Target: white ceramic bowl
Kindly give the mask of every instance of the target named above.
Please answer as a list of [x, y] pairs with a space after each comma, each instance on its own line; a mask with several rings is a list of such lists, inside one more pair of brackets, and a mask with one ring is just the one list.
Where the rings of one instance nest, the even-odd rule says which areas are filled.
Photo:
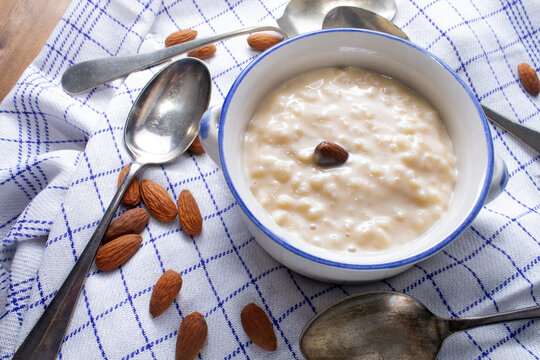
[[[260, 245], [276, 259], [291, 269], [312, 278], [334, 282], [355, 282], [372, 281], [394, 275], [438, 252], [456, 238], [471, 222], [482, 208], [491, 186], [490, 196], [495, 196], [506, 183], [507, 173], [503, 162], [495, 163], [490, 132], [484, 113], [468, 88], [450, 68], [431, 54], [409, 42], [387, 35], [364, 30], [335, 29], [320, 31], [299, 36], [283, 42], [263, 53], [242, 72], [231, 88], [222, 107], [215, 107], [208, 110], [201, 120], [199, 132], [206, 151], [221, 167], [229, 188], [243, 211], [248, 228]], [[243, 140], [247, 125], [263, 97], [279, 84], [302, 72], [328, 66], [356, 66], [387, 75], [406, 84], [427, 99], [440, 112], [456, 151], [458, 176], [452, 199], [445, 214], [419, 238], [405, 245], [374, 253], [337, 253], [302, 242], [291, 242], [287, 231], [277, 226], [251, 193], [244, 170]]]

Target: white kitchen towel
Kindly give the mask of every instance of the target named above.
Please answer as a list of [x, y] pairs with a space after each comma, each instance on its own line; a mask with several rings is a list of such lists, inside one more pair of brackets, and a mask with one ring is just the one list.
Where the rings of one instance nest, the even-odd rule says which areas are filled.
[[[396, 277], [368, 285], [343, 286], [312, 281], [289, 270], [263, 251], [241, 223], [239, 207], [229, 192], [220, 171], [207, 155], [186, 154], [170, 165], [150, 167], [141, 176], [159, 182], [175, 199], [183, 189], [189, 189], [198, 201], [205, 222], [202, 234], [193, 238], [185, 233], [177, 221], [163, 225], [152, 218], [143, 233], [141, 249], [124, 265], [115, 271], [101, 272], [92, 266], [59, 353], [59, 359], [173, 359], [178, 328], [185, 315], [197, 310], [206, 318], [210, 332], [199, 359], [303, 359], [297, 342], [301, 329], [318, 310], [347, 295], [372, 290], [395, 290], [419, 299], [440, 316], [454, 318], [487, 314], [540, 305], [540, 216], [539, 155], [501, 128], [491, 125], [495, 150], [506, 162], [511, 177], [504, 192], [494, 201], [486, 205], [471, 226], [445, 250]], [[123, 144], [123, 125], [133, 101], [158, 67], [147, 69], [73, 97], [63, 92], [59, 82], [62, 72], [73, 64], [93, 58], [131, 54], [163, 47], [165, 36], [179, 29], [196, 29], [201, 37], [280, 17], [288, 1], [281, 0], [74, 0], [37, 58], [33, 61], [0, 107], [0, 345], [0, 359], [10, 359], [54, 295], [85, 246], [114, 193], [120, 168], [132, 161]], [[466, 83], [480, 102], [524, 124], [540, 129], [540, 99], [527, 94], [518, 80], [517, 65], [524, 62], [540, 71], [540, 1], [534, 0], [398, 0], [395, 21], [413, 41], [444, 60]], [[540, 321], [531, 319], [480, 328], [455, 335], [444, 344], [439, 359], [537, 359], [540, 355]], [[206, 60], [213, 78], [212, 104], [221, 103], [238, 73], [259, 54], [249, 49], [244, 36], [217, 43], [217, 54]], [[273, 353], [262, 351], [248, 339], [239, 321], [242, 307], [253, 301], [268, 313], [278, 338], [278, 350]], [[184, 286], [171, 307], [160, 317], [152, 319], [147, 308], [155, 280], [168, 268], [181, 273]], [[127, 210], [120, 206], [117, 216]]]

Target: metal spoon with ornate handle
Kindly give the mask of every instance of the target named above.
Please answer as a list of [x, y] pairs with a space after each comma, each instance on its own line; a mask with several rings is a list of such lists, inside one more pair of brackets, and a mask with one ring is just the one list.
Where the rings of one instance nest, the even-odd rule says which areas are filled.
[[209, 71], [202, 61], [192, 58], [186, 58], [172, 63], [158, 72], [140, 93], [127, 118], [124, 133], [125, 145], [135, 160], [112, 200], [97, 228], [66, 279], [55, 296], [13, 357], [14, 360], [44, 360], [56, 358], [59, 349], [81, 290], [104, 234], [129, 184], [144, 167], [150, 164], [161, 164], [173, 161], [187, 149], [196, 137], [200, 118], [208, 106], [211, 88], [211, 79]]
[[[408, 40], [407, 35], [391, 22], [375, 13], [368, 10], [356, 7], [346, 6], [333, 8], [325, 17], [323, 23], [323, 29], [336, 28], [355, 28], [366, 29], [385, 33]], [[540, 152], [540, 132], [520, 123], [513, 121], [506, 117], [483, 105], [481, 105], [484, 112], [488, 118], [512, 134], [526, 144], [538, 152]]]

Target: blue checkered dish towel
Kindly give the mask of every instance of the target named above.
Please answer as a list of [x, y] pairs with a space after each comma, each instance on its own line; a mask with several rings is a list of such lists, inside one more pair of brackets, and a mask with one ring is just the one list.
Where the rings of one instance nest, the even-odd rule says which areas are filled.
[[[206, 156], [184, 155], [173, 164], [148, 168], [143, 175], [163, 185], [174, 199], [183, 189], [189, 189], [198, 201], [204, 218], [204, 231], [196, 240], [182, 231], [177, 221], [165, 225], [152, 219], [143, 233], [143, 243], [134, 257], [116, 271], [101, 272], [93, 265], [87, 278], [58, 357], [64, 359], [172, 359], [181, 319], [194, 310], [203, 314], [209, 325], [208, 339], [200, 355], [200, 359], [302, 359], [297, 340], [303, 325], [321, 308], [349, 294], [373, 290], [397, 290], [419, 299], [440, 316], [453, 318], [480, 315], [540, 305], [540, 172], [539, 155], [499, 127], [491, 125], [495, 151], [505, 159], [511, 177], [504, 193], [487, 205], [469, 228], [445, 250], [396, 277], [368, 285], [342, 286], [322, 283], [302, 277], [276, 262], [260, 248], [241, 222], [239, 207], [228, 190], [219, 168]], [[123, 144], [123, 125], [132, 103], [157, 68], [150, 68], [76, 96], [67, 95], [58, 84], [63, 71], [75, 63], [99, 57], [123, 55], [160, 48], [166, 35], [179, 29], [196, 29], [201, 37], [280, 17], [288, 1], [281, 0], [216, 1], [212, 0], [74, 0], [44, 48], [0, 106], [0, 240], [0, 359], [10, 358], [53, 297], [89, 239], [115, 191], [117, 177], [122, 167], [132, 161]], [[396, 22], [413, 41], [443, 59], [468, 84], [479, 101], [524, 124], [540, 129], [540, 98], [528, 96], [519, 82], [516, 66], [523, 61], [540, 71], [540, 2], [536, 0], [398, 0]], [[446, 342], [439, 359], [539, 359], [540, 321], [528, 320], [489, 326], [459, 334]], [[213, 104], [221, 103], [238, 73], [258, 55], [240, 37], [217, 44], [217, 54], [206, 61], [213, 75]], [[248, 339], [240, 324], [240, 311], [248, 302], [258, 303], [269, 315], [278, 337], [278, 350], [274, 353], [263, 352]], [[153, 320], [147, 308], [155, 280], [167, 269], [177, 270], [185, 280], [180, 294], [166, 313]]]

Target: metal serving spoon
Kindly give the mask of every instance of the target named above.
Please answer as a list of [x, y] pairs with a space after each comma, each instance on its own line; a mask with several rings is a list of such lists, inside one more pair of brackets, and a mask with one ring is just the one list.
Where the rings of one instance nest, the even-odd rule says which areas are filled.
[[436, 316], [422, 304], [410, 296], [395, 292], [375, 292], [349, 296], [331, 305], [318, 313], [304, 328], [300, 336], [300, 348], [304, 356], [309, 360], [353, 359], [358, 360], [390, 360], [401, 359], [434, 360], [445, 338], [458, 332], [480, 326], [502, 322], [540, 317], [540, 306], [509, 312], [479, 317], [458, 319], [447, 319]]
[[150, 164], [160, 164], [173, 161], [187, 149], [196, 137], [200, 118], [208, 106], [211, 89], [211, 79], [209, 71], [202, 61], [192, 58], [185, 58], [168, 65], [155, 75], [141, 92], [134, 104], [127, 118], [124, 133], [125, 145], [133, 157], [134, 161], [91, 238], [58, 292], [13, 357], [14, 360], [55, 359], [63, 339], [73, 311], [78, 300], [80, 292], [103, 236], [129, 184], [144, 167]]
[[198, 39], [185, 43], [151, 52], [126, 56], [110, 57], [96, 59], [82, 62], [74, 65], [66, 70], [61, 79], [61, 84], [66, 93], [75, 94], [87, 91], [99, 85], [127, 75], [132, 72], [161, 63], [173, 57], [207, 45], [237, 36], [265, 30], [279, 32], [286, 38], [321, 28], [325, 14], [334, 7], [342, 5], [352, 5], [372, 10], [390, 19], [394, 17], [396, 10], [394, 1], [366, 0], [291, 0], [285, 9], [283, 15], [277, 19], [280, 29], [270, 24], [244, 28], [225, 33]]
[[[328, 12], [323, 21], [322, 29], [337, 28], [357, 28], [373, 30], [385, 33], [408, 40], [408, 36], [390, 21], [374, 12], [362, 8], [347, 6], [343, 6], [334, 8]], [[540, 132], [510, 119], [481, 104], [484, 112], [489, 119], [503, 128], [529, 146], [540, 153]]]

